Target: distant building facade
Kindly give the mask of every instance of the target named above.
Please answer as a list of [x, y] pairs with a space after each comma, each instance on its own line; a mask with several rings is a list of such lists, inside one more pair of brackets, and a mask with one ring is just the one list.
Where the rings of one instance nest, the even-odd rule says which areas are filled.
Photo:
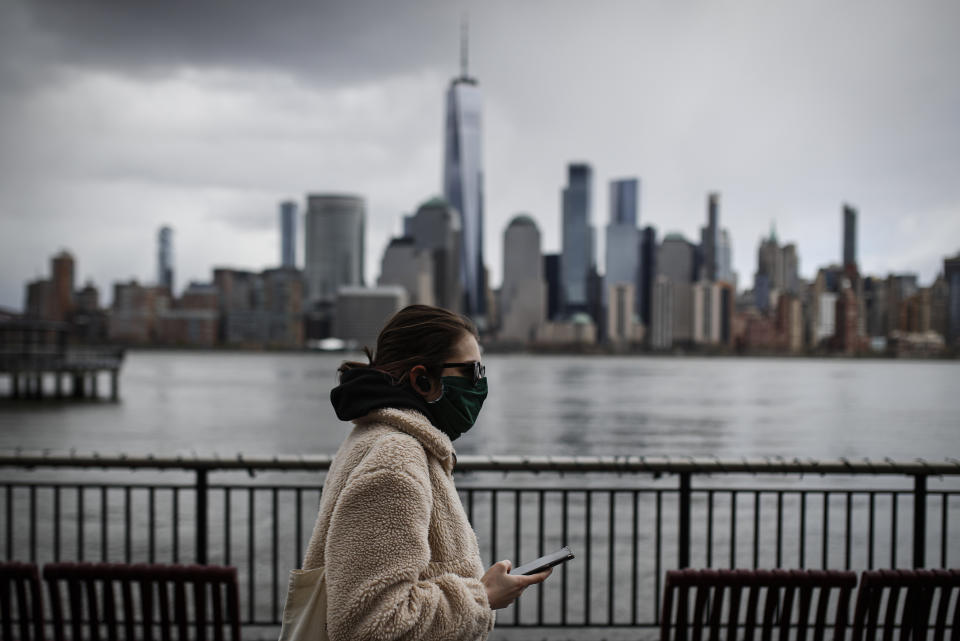
[[170, 345], [213, 348], [218, 341], [219, 302], [218, 289], [211, 283], [203, 283], [191, 282], [178, 300], [173, 301], [169, 307], [158, 314], [157, 323], [157, 343]]
[[352, 195], [330, 194], [314, 194], [308, 196], [305, 220], [305, 262], [304, 275], [307, 289], [306, 298], [308, 306], [335, 302], [339, 287], [356, 287], [364, 285], [365, 205], [361, 197]]
[[54, 320], [56, 316], [54, 285], [52, 280], [48, 279], [40, 279], [26, 283], [24, 312], [28, 318], [40, 320]]
[[108, 336], [111, 341], [128, 344], [149, 344], [158, 342], [160, 336], [159, 319], [170, 307], [170, 298], [169, 289], [164, 286], [143, 286], [135, 280], [124, 283], [115, 283], [109, 323]]
[[836, 297], [834, 319], [834, 349], [844, 354], [853, 354], [859, 351], [860, 347], [858, 328], [859, 324], [858, 311], [858, 301], [851, 283], [845, 279]]
[[718, 345], [722, 342], [721, 331], [721, 288], [716, 282], [703, 280], [692, 285], [692, 342], [696, 345], [709, 346]]
[[73, 310], [73, 300], [75, 284], [75, 265], [73, 256], [68, 252], [64, 250], [55, 255], [51, 261], [51, 268], [53, 289], [52, 320], [63, 321], [69, 320]]
[[547, 290], [546, 319], [552, 321], [557, 319], [562, 315], [563, 309], [563, 286], [562, 281], [561, 258], [561, 254], [545, 254], [543, 257], [543, 269]]
[[757, 255], [757, 269], [754, 279], [754, 298], [757, 308], [765, 312], [776, 308], [776, 298], [783, 293], [797, 294], [800, 284], [798, 269], [799, 265], [795, 244], [780, 245], [775, 230], [771, 228], [770, 236], [761, 239]]
[[708, 194], [707, 209], [707, 225], [701, 229], [701, 246], [703, 263], [701, 279], [712, 282], [717, 280], [719, 272], [719, 247], [720, 243], [719, 210], [720, 195], [715, 192]]
[[651, 307], [652, 313], [649, 332], [649, 343], [651, 348], [655, 350], [666, 350], [672, 348], [673, 340], [672, 330], [673, 326], [673, 281], [665, 275], [659, 275], [654, 279], [652, 291], [652, 303]]
[[[640, 279], [640, 262], [641, 238], [637, 223], [638, 179], [625, 179], [610, 182], [610, 219], [606, 229], [606, 244], [605, 293], [609, 293], [611, 285], [628, 283], [633, 285], [634, 315], [638, 312], [636, 301], [636, 295]], [[609, 307], [609, 299], [605, 294], [604, 301]]]
[[441, 198], [433, 198], [420, 205], [415, 214], [404, 218], [404, 236], [412, 239], [415, 248], [425, 250], [431, 256], [433, 277], [433, 297], [436, 305], [455, 312], [464, 312], [464, 284], [462, 254], [462, 237], [461, 214], [445, 200]]
[[538, 328], [536, 342], [544, 346], [549, 346], [569, 348], [585, 348], [595, 345], [597, 341], [597, 328], [590, 316], [584, 312], [578, 312], [563, 320], [546, 322]]
[[947, 300], [946, 327], [946, 341], [949, 346], [956, 347], [960, 338], [960, 252], [956, 256], [944, 259], [944, 277], [948, 291]]
[[617, 282], [607, 285], [607, 297], [608, 302], [606, 320], [607, 324], [606, 333], [606, 340], [615, 347], [628, 348], [642, 343], [644, 336], [644, 329], [636, 314], [635, 284], [627, 282]]
[[636, 227], [638, 223], [639, 185], [639, 178], [625, 178], [616, 180], [610, 181], [610, 224], [615, 225], [621, 224]]
[[382, 259], [380, 277], [377, 282], [379, 286], [393, 285], [403, 287], [406, 291], [411, 304], [435, 305], [435, 293], [434, 289], [435, 275], [434, 257], [432, 251], [417, 246], [413, 237], [405, 236], [392, 239], [385, 251]]
[[569, 164], [567, 185], [562, 191], [562, 252], [561, 267], [565, 313], [569, 315], [588, 310], [588, 281], [590, 270], [594, 263], [594, 231], [590, 224], [592, 170], [589, 165], [581, 163]]
[[[662, 276], [670, 280], [670, 296], [661, 300], [663, 302], [670, 301], [672, 305], [671, 315], [671, 339], [674, 344], [688, 344], [693, 340], [692, 287], [697, 269], [697, 247], [679, 234], [667, 234], [660, 246], [657, 259], [658, 276]], [[659, 313], [654, 311], [655, 316]]]
[[300, 347], [304, 341], [303, 315], [304, 309], [304, 284], [302, 272], [295, 269], [281, 267], [260, 272], [219, 268], [214, 269], [214, 283], [218, 297], [219, 324], [218, 333], [219, 342], [226, 345], [251, 346]]
[[382, 286], [373, 288], [353, 287], [343, 287], [338, 290], [334, 318], [334, 336], [359, 349], [366, 345], [374, 350], [379, 331], [390, 317], [408, 304], [407, 292], [404, 288], [397, 286]]
[[856, 251], [857, 247], [856, 239], [857, 233], [857, 211], [852, 205], [843, 204], [843, 265], [846, 269], [849, 266], [856, 267], [857, 263]]
[[173, 229], [168, 226], [163, 226], [158, 230], [157, 241], [157, 284], [162, 287], [166, 287], [172, 296], [175, 287], [174, 276], [173, 235]]
[[296, 268], [296, 234], [297, 204], [293, 201], [285, 201], [280, 203], [281, 259], [281, 266], [287, 268]]
[[536, 223], [530, 216], [521, 214], [511, 220], [503, 234], [503, 281], [500, 294], [501, 306], [500, 314], [501, 323], [498, 335], [501, 340], [522, 343], [528, 343], [535, 340], [537, 328], [546, 320], [546, 284], [544, 279], [540, 232]]
[[641, 321], [649, 329], [652, 322], [653, 285], [657, 274], [657, 255], [658, 251], [656, 231], [653, 226], [645, 226], [641, 234], [638, 287], [637, 286], [638, 311]]
[[720, 231], [717, 248], [717, 269], [716, 280], [722, 282], [732, 285], [735, 290], [737, 286], [737, 275], [733, 268], [733, 252], [732, 241], [728, 230], [722, 228]]

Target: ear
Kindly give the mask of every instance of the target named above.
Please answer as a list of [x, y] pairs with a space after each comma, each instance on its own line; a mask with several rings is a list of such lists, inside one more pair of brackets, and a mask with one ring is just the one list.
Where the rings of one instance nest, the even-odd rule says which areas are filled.
[[413, 390], [423, 397], [427, 401], [434, 400], [439, 396], [440, 388], [439, 383], [429, 376], [426, 369], [423, 365], [417, 365], [411, 369], [408, 375], [408, 381]]

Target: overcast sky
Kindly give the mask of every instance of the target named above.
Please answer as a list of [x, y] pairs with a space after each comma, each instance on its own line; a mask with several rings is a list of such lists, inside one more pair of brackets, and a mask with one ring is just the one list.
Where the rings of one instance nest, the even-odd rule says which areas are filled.
[[641, 222], [698, 240], [709, 190], [721, 192], [721, 225], [730, 230], [741, 287], [752, 283], [758, 240], [775, 223], [779, 239], [798, 243], [803, 276], [841, 257], [841, 205], [848, 201], [859, 210], [858, 251], [862, 272], [913, 271], [928, 283], [960, 247], [960, 3], [915, 1], [679, 2], [486, 1], [474, 3], [353, 0], [349, 2], [3, 0], [0, 14], [0, 306], [22, 308], [24, 282], [48, 274], [50, 255], [66, 247], [77, 259], [78, 286], [90, 277], [108, 301], [115, 279], [155, 280], [155, 235], [162, 223], [174, 226], [177, 288], [192, 280], [209, 280], [212, 265], [262, 270], [279, 262], [278, 202], [324, 191], [357, 192], [368, 203], [367, 280], [375, 280], [385, 243], [401, 230], [401, 216], [440, 191], [444, 93], [459, 64], [459, 20], [466, 9], [470, 22], [470, 67], [484, 92], [486, 255], [495, 285], [500, 282], [502, 233], [512, 216], [526, 211], [539, 223], [546, 252], [559, 248], [560, 195], [568, 161], [588, 161], [595, 169], [593, 223], [606, 225], [608, 180], [635, 175], [641, 179]]

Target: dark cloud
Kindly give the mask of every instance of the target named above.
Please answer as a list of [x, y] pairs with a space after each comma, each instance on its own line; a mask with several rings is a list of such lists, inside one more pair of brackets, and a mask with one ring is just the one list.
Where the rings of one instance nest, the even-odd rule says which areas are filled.
[[107, 0], [30, 0], [25, 3], [34, 31], [50, 39], [50, 47], [58, 60], [133, 74], [163, 74], [180, 67], [199, 67], [282, 70], [322, 84], [369, 81], [380, 76], [428, 66], [456, 50], [457, 32], [440, 26], [457, 23], [457, 6], [442, 2], [410, 3], [385, 0], [255, 2], [171, 0], [146, 0], [130, 3]]
[[176, 226], [178, 272], [184, 278], [205, 278], [214, 262], [253, 267], [271, 264], [277, 254], [274, 224], [278, 200], [326, 190], [360, 192], [368, 202], [367, 280], [376, 280], [382, 248], [399, 227], [399, 216], [439, 190], [443, 96], [448, 78], [457, 71], [459, 23], [464, 7], [471, 13], [471, 68], [484, 92], [487, 260], [497, 282], [503, 228], [516, 211], [529, 211], [541, 226], [546, 250], [559, 247], [559, 197], [567, 161], [585, 159], [596, 167], [594, 223], [606, 224], [606, 181], [636, 175], [642, 179], [642, 223], [696, 237], [704, 218], [707, 191], [722, 191], [721, 223], [731, 230], [741, 285], [751, 282], [757, 240], [775, 220], [780, 237], [798, 242], [804, 275], [839, 257], [840, 205], [847, 200], [860, 208], [862, 262], [869, 271], [913, 270], [929, 281], [960, 238], [960, 79], [954, 67], [960, 56], [960, 2], [936, 1], [673, 3], [547, 1], [505, 2], [344, 2], [11, 0], [0, 4], [0, 141], [0, 305], [20, 305], [23, 284], [61, 245], [71, 246], [103, 289], [116, 277], [152, 278], [153, 233], [165, 221]]

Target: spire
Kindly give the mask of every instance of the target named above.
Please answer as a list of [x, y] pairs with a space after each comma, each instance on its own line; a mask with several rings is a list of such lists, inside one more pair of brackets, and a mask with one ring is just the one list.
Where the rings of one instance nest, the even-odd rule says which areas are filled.
[[461, 20], [461, 61], [461, 78], [468, 78], [468, 17], [466, 13], [464, 13]]
[[771, 220], [770, 240], [776, 243], [777, 241], [776, 229], [775, 224], [775, 220]]

